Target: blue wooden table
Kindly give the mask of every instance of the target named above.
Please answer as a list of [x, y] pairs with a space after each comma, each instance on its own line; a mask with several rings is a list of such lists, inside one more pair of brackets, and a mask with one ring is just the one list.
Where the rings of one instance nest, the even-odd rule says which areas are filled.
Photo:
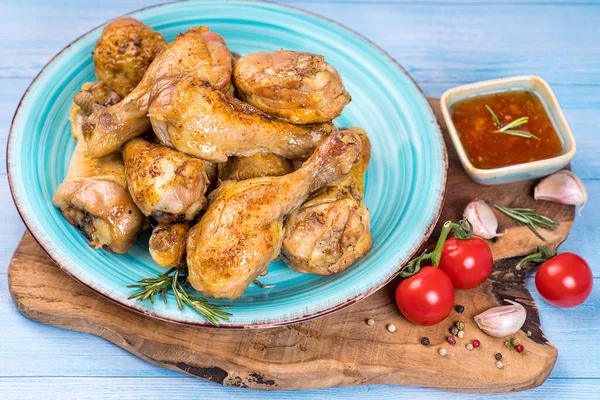
[[[576, 252], [585, 257], [594, 270], [595, 287], [586, 304], [574, 309], [564, 310], [551, 307], [540, 298], [530, 277], [528, 287], [540, 307], [543, 329], [559, 352], [558, 362], [548, 380], [539, 388], [510, 396], [519, 399], [556, 396], [562, 398], [600, 398], [600, 247], [598, 243], [600, 235], [600, 180], [600, 2], [537, 0], [478, 1], [306, 0], [287, 0], [288, 4], [326, 16], [359, 32], [385, 49], [409, 71], [428, 96], [438, 96], [447, 88], [474, 81], [520, 74], [539, 74], [552, 85], [563, 107], [578, 143], [578, 152], [572, 168], [584, 180], [591, 198], [563, 249]], [[7, 285], [7, 265], [24, 229], [9, 193], [4, 160], [0, 160], [0, 381], [0, 399], [21, 398], [167, 398], [180, 397], [203, 398], [355, 398], [368, 399], [425, 397], [430, 398], [455, 398], [459, 396], [434, 390], [386, 386], [367, 386], [299, 392], [270, 393], [224, 387], [192, 378], [154, 366], [101, 339], [32, 322], [21, 316], [11, 300]], [[75, 38], [107, 20], [133, 10], [161, 2], [153, 0], [0, 0], [0, 139], [4, 147], [13, 114], [20, 98], [32, 79], [50, 58]], [[461, 394], [460, 398], [478, 398]]]

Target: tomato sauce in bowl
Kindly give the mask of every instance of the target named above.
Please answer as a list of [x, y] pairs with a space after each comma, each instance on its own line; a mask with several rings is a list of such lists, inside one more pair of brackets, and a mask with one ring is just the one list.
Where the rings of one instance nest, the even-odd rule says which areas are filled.
[[[452, 109], [452, 119], [461, 142], [470, 161], [474, 167], [482, 169], [490, 169], [548, 159], [561, 154], [563, 146], [554, 126], [541, 100], [535, 93], [527, 91], [508, 91], [469, 98], [455, 103]], [[527, 122], [510, 127], [511, 123], [523, 117], [527, 117]]]

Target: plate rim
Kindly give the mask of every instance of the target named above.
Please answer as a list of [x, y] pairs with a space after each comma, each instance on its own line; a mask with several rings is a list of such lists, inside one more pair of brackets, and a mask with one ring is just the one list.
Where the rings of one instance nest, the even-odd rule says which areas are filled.
[[[415, 256], [430, 237], [441, 215], [446, 197], [449, 165], [447, 148], [439, 122], [427, 98], [419, 85], [400, 63], [384, 50], [372, 41], [361, 34], [332, 19], [303, 9], [288, 5], [264, 0], [224, 0], [231, 3], [263, 4], [289, 11], [306, 15], [342, 29], [360, 38], [369, 44], [375, 50], [394, 64], [412, 83], [422, 98], [426, 110], [430, 113], [435, 130], [442, 149], [443, 163], [442, 187], [435, 205], [436, 210], [422, 238], [412, 252], [408, 256], [405, 262], [398, 266], [396, 272], [369, 290], [359, 294], [339, 304], [310, 313], [304, 313], [300, 316], [280, 320], [272, 322], [262, 322], [239, 324], [225, 322], [217, 327], [206, 321], [191, 321], [166, 317], [158, 313], [154, 312], [122, 302], [102, 291], [100, 287], [95, 287], [83, 281], [66, 267], [59, 262], [53, 254], [55, 250], [51, 240], [43, 239], [43, 234], [36, 229], [32, 229], [33, 221], [29, 221], [28, 213], [22, 200], [15, 191], [12, 175], [13, 164], [9, 155], [13, 145], [13, 130], [19, 114], [23, 112], [24, 106], [31, 89], [42, 76], [49, 65], [70, 48], [99, 28], [116, 19], [130, 16], [135, 13], [150, 9], [168, 6], [174, 3], [168, 2], [162, 3], [136, 9], [106, 21], [92, 28], [72, 41], [49, 60], [28, 85], [15, 110], [8, 133], [6, 152], [6, 163], [7, 175], [11, 196], [22, 221], [33, 238], [51, 260], [65, 273], [80, 284], [113, 303], [139, 314], [167, 322], [190, 326], [219, 329], [241, 330], [246, 329], [263, 329], [284, 326], [304, 322], [331, 314], [354, 304], [368, 297], [385, 286], [394, 279], [403, 265]], [[203, 3], [203, 0], [184, 0], [183, 3]]]

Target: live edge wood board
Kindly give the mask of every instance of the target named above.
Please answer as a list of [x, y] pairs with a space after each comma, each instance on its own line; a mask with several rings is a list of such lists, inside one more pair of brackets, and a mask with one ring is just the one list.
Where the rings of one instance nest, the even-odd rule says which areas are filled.
[[[418, 327], [406, 321], [395, 306], [393, 293], [398, 282], [393, 282], [361, 302], [330, 315], [300, 324], [271, 329], [238, 331], [191, 327], [156, 320], [118, 306], [74, 281], [51, 262], [29, 233], [25, 234], [9, 265], [9, 286], [14, 300], [24, 316], [42, 323], [97, 335], [150, 362], [224, 385], [269, 390], [291, 390], [367, 384], [409, 385], [468, 392], [508, 392], [533, 388], [544, 382], [555, 364], [557, 352], [542, 332], [537, 308], [525, 286], [526, 271], [516, 271], [514, 267], [518, 257], [531, 252], [541, 243], [527, 228], [518, 227], [500, 216], [501, 229], [508, 229], [507, 234], [491, 244], [496, 262], [490, 278], [477, 289], [456, 292], [456, 304], [463, 304], [466, 310], [461, 314], [454, 312], [443, 322], [433, 327]], [[431, 241], [437, 236], [442, 221], [460, 219], [464, 207], [474, 197], [492, 200], [501, 205], [530, 207], [561, 222], [556, 232], [543, 232], [549, 246], [554, 246], [568, 236], [574, 217], [574, 208], [546, 202], [535, 202], [532, 197], [533, 181], [486, 187], [475, 184], [464, 173], [451, 144], [447, 141], [449, 160], [449, 175], [445, 206]], [[503, 347], [504, 340], [487, 336], [477, 328], [472, 317], [490, 307], [501, 304], [503, 299], [517, 300], [527, 308], [527, 321], [517, 336], [527, 349], [521, 354]], [[444, 340], [453, 321], [465, 321], [465, 336], [453, 347]], [[469, 351], [464, 346], [477, 337], [481, 342], [480, 348]], [[497, 369], [494, 354], [502, 352], [504, 369]], [[444, 131], [437, 99], [430, 99]], [[419, 343], [424, 335], [432, 341], [428, 347]], [[396, 325], [396, 332], [390, 333], [386, 328], [388, 324]], [[376, 321], [372, 327], [364, 323], [369, 317]], [[443, 358], [437, 352], [442, 347], [448, 350]]]

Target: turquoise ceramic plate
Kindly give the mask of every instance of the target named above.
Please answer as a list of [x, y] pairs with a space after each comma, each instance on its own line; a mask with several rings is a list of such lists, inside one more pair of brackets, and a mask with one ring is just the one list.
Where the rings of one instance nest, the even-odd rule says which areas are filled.
[[[338, 69], [353, 100], [336, 121], [337, 126], [357, 125], [366, 129], [372, 142], [372, 158], [366, 178], [366, 202], [370, 210], [374, 244], [368, 255], [347, 271], [327, 277], [295, 273], [278, 260], [269, 266], [269, 274], [260, 280], [267, 284], [276, 284], [273, 289], [264, 289], [251, 285], [241, 299], [232, 302], [233, 318], [221, 326], [235, 328], [256, 328], [290, 324], [333, 312], [366, 297], [388, 282], [428, 237], [439, 216], [444, 193], [447, 168], [445, 148], [437, 122], [423, 94], [403, 69], [378, 47], [351, 31], [333, 22], [302, 11], [269, 3], [236, 1], [177, 2], [146, 9], [131, 14], [160, 32], [169, 40], [192, 26], [207, 25], [225, 38], [231, 50], [243, 54], [264, 50], [292, 49], [321, 54]], [[28, 89], [17, 112], [10, 134], [7, 161], [12, 193], [18, 208], [31, 233], [57, 264], [76, 279], [115, 302], [153, 317], [187, 324], [208, 325], [200, 316], [190, 309], [179, 311], [173, 297], [167, 304], [127, 300], [132, 291], [126, 287], [140, 279], [159, 273], [162, 269], [154, 264], [148, 253], [148, 235], [141, 237], [128, 255], [116, 255], [88, 247], [83, 236], [65, 221], [51, 202], [51, 197], [66, 174], [74, 144], [71, 138], [68, 112], [73, 97], [83, 82], [95, 80], [91, 52], [102, 30], [96, 28], [67, 47], [48, 64]]]

